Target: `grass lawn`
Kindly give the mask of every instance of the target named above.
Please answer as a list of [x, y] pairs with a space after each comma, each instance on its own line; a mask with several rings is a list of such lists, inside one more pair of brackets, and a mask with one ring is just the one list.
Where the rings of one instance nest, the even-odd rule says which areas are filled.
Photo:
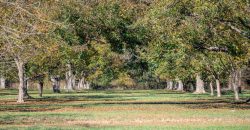
[[[205, 94], [201, 95], [189, 93], [185, 93], [163, 90], [132, 90], [114, 91], [110, 90], [104, 91], [95, 91], [63, 92], [60, 94], [54, 94], [49, 91], [51, 90], [46, 90], [43, 98], [38, 97], [37, 91], [30, 91], [31, 96], [35, 99], [30, 99], [23, 104], [16, 104], [16, 98], [17, 90], [0, 90], [0, 129], [108, 129], [124, 129], [128, 130], [133, 129], [139, 129], [143, 130], [148, 129], [179, 129], [183, 130], [188, 129], [209, 129], [213, 130], [217, 129], [234, 130], [250, 130], [250, 104], [242, 103], [234, 103], [232, 93], [225, 94], [222, 98], [211, 97], [209, 94]], [[246, 99], [244, 98], [250, 97], [250, 91], [245, 91], [241, 98]]]

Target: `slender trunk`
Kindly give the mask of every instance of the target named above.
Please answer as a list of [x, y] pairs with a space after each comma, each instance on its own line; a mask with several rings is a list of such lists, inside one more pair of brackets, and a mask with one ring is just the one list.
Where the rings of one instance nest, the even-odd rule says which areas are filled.
[[56, 78], [56, 89], [57, 93], [60, 93], [60, 77], [58, 75]]
[[76, 76], [74, 75], [72, 75], [72, 88], [75, 89], [76, 85]]
[[18, 60], [19, 59], [15, 59], [15, 60], [17, 66], [18, 72], [19, 82], [19, 86], [18, 90], [19, 90], [17, 102], [19, 103], [23, 103], [24, 101], [24, 79], [25, 81], [24, 76], [24, 63], [23, 62]]
[[239, 100], [238, 86], [237, 83], [233, 83], [233, 87], [234, 91], [235, 100]]
[[144, 89], [149, 87], [149, 83], [147, 79], [145, 83], [143, 86]]
[[68, 72], [66, 72], [66, 87], [67, 91], [72, 91], [73, 89], [73, 74], [71, 64], [67, 64], [68, 70]]
[[69, 89], [68, 90], [69, 78], [69, 72], [66, 72], [65, 75], [65, 85], [64, 89], [68, 91]]
[[178, 82], [174, 82], [174, 86], [173, 90], [177, 90], [178, 88]]
[[80, 80], [75, 80], [75, 89], [80, 90], [79, 85]]
[[81, 88], [81, 79], [79, 79], [77, 87], [80, 91]]
[[60, 93], [60, 80], [59, 76], [54, 76], [56, 77], [52, 76], [51, 78], [53, 91], [55, 93]]
[[52, 89], [55, 94], [56, 92], [56, 80], [54, 76], [51, 76]]
[[242, 73], [240, 69], [238, 72], [238, 93], [240, 93], [241, 95], [242, 91], [242, 85], [241, 87], [242, 83], [241, 79], [242, 77]]
[[232, 75], [231, 73], [228, 79], [228, 90], [233, 90], [232, 79], [233, 81], [232, 76]]
[[90, 89], [90, 85], [92, 85], [90, 83], [86, 81], [85, 88], [86, 89]]
[[196, 90], [197, 91], [193, 92], [199, 94], [206, 93], [204, 87], [204, 83], [199, 74], [197, 74], [196, 77]]
[[209, 95], [214, 96], [214, 92], [213, 83], [212, 80], [209, 85], [210, 87], [211, 94]]
[[38, 88], [39, 96], [42, 97], [43, 91], [43, 84], [45, 84], [41, 81], [39, 81], [38, 84]]
[[22, 97], [26, 98], [30, 98], [29, 94], [28, 93], [28, 79], [25, 78], [24, 82], [23, 93], [24, 96]]
[[6, 89], [6, 81], [5, 77], [1, 76], [0, 77], [0, 88], [4, 89], [5, 87]]
[[[158, 89], [159, 88], [160, 80], [158, 76], [156, 79], [156, 89]], [[87, 82], [86, 86], [88, 84]]]
[[216, 83], [217, 93], [217, 97], [221, 97], [221, 88], [219, 79], [216, 79]]
[[239, 89], [238, 82], [239, 84], [238, 80], [239, 76], [238, 78], [238, 72], [236, 71], [234, 72], [233, 81], [233, 88], [234, 92], [235, 100], [239, 100], [240, 98], [239, 99], [239, 94], [238, 87]]
[[167, 81], [167, 89], [172, 90], [173, 88], [173, 81]]
[[183, 87], [183, 82], [180, 80], [178, 80], [178, 86], [177, 90], [179, 91], [183, 91], [184, 90]]
[[78, 86], [79, 89], [84, 89], [85, 79], [83, 76], [79, 81]]
[[72, 84], [69, 71], [67, 72], [66, 73], [66, 77], [65, 75], [66, 79], [65, 78], [66, 83], [65, 86], [67, 87], [65, 87], [67, 91], [72, 91], [72, 89], [73, 89], [71, 84]]

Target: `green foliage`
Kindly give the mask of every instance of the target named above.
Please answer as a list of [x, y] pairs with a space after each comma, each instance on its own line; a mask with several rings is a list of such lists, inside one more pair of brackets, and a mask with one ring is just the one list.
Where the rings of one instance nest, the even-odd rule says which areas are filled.
[[[193, 1], [187, 0], [159, 0], [147, 2], [131, 1], [99, 0], [101, 1], [70, 1], [42, 2], [41, 6], [34, 4], [35, 8], [24, 7], [29, 11], [40, 17], [37, 19], [26, 13], [22, 12], [32, 25], [36, 25], [38, 32], [46, 33], [46, 35], [38, 35], [26, 37], [17, 40], [6, 35], [0, 35], [0, 48], [5, 49], [6, 37], [18, 45], [22, 45], [23, 47], [14, 46], [13, 54], [17, 54], [27, 61], [27, 75], [47, 74], [50, 75], [59, 75], [63, 76], [68, 69], [66, 65], [71, 63], [73, 72], [79, 78], [84, 75], [91, 82], [97, 85], [106, 86], [117, 84], [128, 86], [135, 86], [140, 83], [147, 84], [149, 80], [155, 81], [159, 78], [164, 81], [177, 79], [186, 80], [193, 79], [196, 73], [202, 73], [205, 79], [212, 79], [212, 77], [223, 79], [229, 74], [236, 70], [245, 66], [249, 60], [250, 52], [249, 40], [250, 28], [249, 1], [212, 0], [212, 1], [197, 0]], [[25, 34], [33, 31], [31, 30], [25, 31], [26, 25], [23, 21], [18, 24], [8, 24], [8, 21], [15, 8], [2, 7], [0, 25], [7, 25]]]
[[[249, 16], [244, 14], [247, 10], [247, 6], [250, 2], [216, 1], [211, 2], [209, 1], [179, 1], [169, 0], [167, 1], [159, 1], [159, 3], [152, 5], [152, 7], [142, 20], [140, 20], [138, 24], [144, 24], [145, 27], [149, 27], [153, 36], [154, 36], [145, 52], [142, 51], [142, 56], [149, 61], [156, 74], [165, 79], [172, 79], [179, 78], [184, 79], [195, 74], [193, 73], [203, 72], [208, 75], [213, 75], [217, 77], [224, 74], [225, 75], [219, 77], [226, 77], [225, 74], [231, 73], [234, 67], [239, 68], [249, 60], [247, 57], [249, 52], [249, 38], [244, 34], [250, 30], [243, 26], [245, 22], [249, 21]], [[244, 19], [243, 23], [240, 23], [240, 19]], [[226, 48], [226, 52], [221, 51], [225, 48]], [[210, 48], [217, 48], [217, 50], [213, 50]]]

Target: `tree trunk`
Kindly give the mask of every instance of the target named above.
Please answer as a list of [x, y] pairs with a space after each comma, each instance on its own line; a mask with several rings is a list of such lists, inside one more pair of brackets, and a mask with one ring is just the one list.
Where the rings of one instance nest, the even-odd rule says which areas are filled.
[[53, 92], [56, 93], [56, 81], [55, 77], [51, 76], [52, 88]]
[[179, 91], [183, 91], [184, 90], [183, 87], [183, 82], [181, 80], [177, 80], [178, 84], [178, 86], [177, 90]]
[[242, 85], [241, 87], [242, 83], [242, 79], [241, 81], [242, 75], [242, 71], [240, 69], [238, 72], [238, 93], [240, 93], [241, 95], [242, 91]]
[[80, 80], [75, 80], [75, 88], [76, 90], [80, 90], [79, 85]]
[[239, 96], [239, 90], [238, 92], [239, 85], [238, 87], [239, 83], [238, 79], [239, 77], [238, 78], [238, 73], [239, 72], [235, 71], [233, 77], [233, 88], [234, 92], [235, 100], [239, 100], [240, 99]]
[[43, 91], [43, 84], [45, 84], [41, 81], [39, 81], [38, 84], [38, 88], [39, 96], [42, 97]]
[[177, 90], [179, 86], [177, 85], [179, 85], [178, 82], [174, 82], [174, 86], [173, 90]]
[[231, 73], [228, 79], [228, 90], [233, 90], [232, 79], [232, 75]]
[[28, 79], [26, 78], [24, 78], [24, 82], [23, 93], [24, 96], [22, 97], [26, 98], [30, 98], [30, 95], [28, 93], [28, 87], [29, 83], [28, 85]]
[[58, 75], [56, 78], [56, 89], [57, 93], [60, 93], [60, 77]]
[[86, 81], [85, 88], [86, 89], [90, 89], [90, 85], [92, 85], [90, 83]]
[[196, 90], [197, 91], [193, 92], [199, 94], [206, 93], [204, 87], [204, 83], [199, 74], [197, 74], [196, 77]]
[[216, 83], [217, 93], [217, 97], [221, 97], [221, 88], [219, 79], [216, 79]]
[[19, 90], [17, 102], [19, 103], [23, 103], [24, 101], [24, 79], [25, 81], [24, 76], [24, 64], [21, 60], [20, 62], [19, 59], [15, 59], [16, 64], [17, 66], [18, 72], [19, 82], [19, 86], [18, 90]]
[[85, 82], [85, 78], [83, 77], [79, 80], [78, 85], [79, 90], [80, 89], [84, 89]]
[[53, 76], [51, 77], [53, 92], [56, 93], [60, 93], [60, 80], [59, 76]]
[[172, 90], [173, 88], [173, 81], [167, 81], [167, 89]]
[[71, 64], [67, 64], [68, 70], [68, 72], [66, 72], [66, 87], [67, 91], [72, 91], [74, 86], [73, 87], [74, 83], [73, 84], [74, 80], [73, 82], [74, 78], [73, 80], [74, 76], [72, 70]]
[[72, 78], [72, 88], [75, 89], [76, 85], [76, 77], [73, 73]]
[[235, 100], [239, 100], [238, 86], [237, 83], [234, 82], [233, 85], [234, 92]]
[[0, 88], [5, 89], [6, 87], [6, 81], [5, 77], [1, 76], [0, 77]]
[[214, 92], [213, 83], [212, 80], [209, 85], [210, 87], [211, 94], [209, 95], [214, 96]]

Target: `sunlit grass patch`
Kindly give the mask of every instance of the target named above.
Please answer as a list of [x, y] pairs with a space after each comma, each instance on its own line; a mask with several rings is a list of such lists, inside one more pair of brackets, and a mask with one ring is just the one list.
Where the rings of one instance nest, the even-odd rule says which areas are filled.
[[[54, 94], [49, 90], [45, 90], [44, 97], [40, 98], [35, 90], [30, 92], [33, 99], [29, 99], [23, 104], [16, 103], [16, 90], [0, 90], [0, 128], [3, 129], [244, 129], [249, 129], [250, 125], [250, 105], [245, 103], [234, 103], [233, 96], [230, 92], [221, 98], [212, 97], [208, 94], [196, 94], [162, 90], [150, 90], [98, 91], [91, 90], [87, 91], [71, 92], [70, 93], [64, 92], [60, 94]], [[242, 97], [245, 98], [250, 95], [249, 91], [245, 91]]]

